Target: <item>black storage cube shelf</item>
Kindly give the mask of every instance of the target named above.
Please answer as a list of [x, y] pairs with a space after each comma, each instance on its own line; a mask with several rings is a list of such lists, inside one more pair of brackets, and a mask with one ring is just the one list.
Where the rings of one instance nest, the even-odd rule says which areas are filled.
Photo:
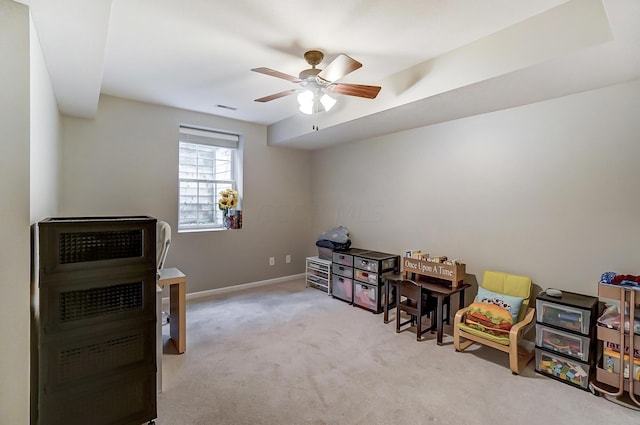
[[156, 218], [144, 216], [124, 217], [50, 218], [38, 223], [39, 257], [38, 310], [34, 316], [36, 338], [38, 342], [37, 367], [37, 403], [33, 415], [39, 425], [88, 423], [138, 425], [156, 418]]

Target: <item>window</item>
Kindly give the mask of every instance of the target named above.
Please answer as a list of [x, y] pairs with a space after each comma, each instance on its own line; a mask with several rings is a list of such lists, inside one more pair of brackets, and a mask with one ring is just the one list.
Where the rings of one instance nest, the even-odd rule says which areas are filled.
[[238, 191], [241, 200], [241, 152], [239, 135], [208, 129], [180, 126], [179, 157], [179, 206], [178, 231], [202, 230], [223, 228], [223, 213], [218, 208], [218, 201], [220, 197], [220, 191], [230, 188]]

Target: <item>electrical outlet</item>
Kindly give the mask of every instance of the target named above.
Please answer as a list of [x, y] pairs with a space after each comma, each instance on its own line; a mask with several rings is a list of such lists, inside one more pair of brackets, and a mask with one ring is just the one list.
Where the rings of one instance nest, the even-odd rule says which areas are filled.
[[275, 264], [275, 257], [270, 257], [269, 260], [269, 264], [270, 266], [274, 266]]
[[290, 262], [291, 264], [291, 255], [286, 255], [285, 259], [285, 263], [289, 264]]

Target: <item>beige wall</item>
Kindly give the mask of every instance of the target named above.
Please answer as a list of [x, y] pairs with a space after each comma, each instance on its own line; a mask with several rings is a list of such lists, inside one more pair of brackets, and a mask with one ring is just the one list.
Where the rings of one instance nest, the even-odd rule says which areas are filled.
[[2, 61], [0, 68], [0, 128], [3, 136], [0, 145], [0, 169], [3, 177], [0, 181], [0, 238], [2, 244], [0, 251], [0, 285], [2, 292], [0, 299], [0, 332], [5, 342], [0, 357], [0, 424], [27, 424], [29, 419], [29, 298], [30, 265], [29, 186], [29, 75], [29, 14], [26, 6], [6, 0], [0, 0], [0, 57]]
[[594, 295], [601, 272], [639, 273], [640, 234], [638, 185], [640, 172], [637, 162], [640, 157], [640, 80], [544, 102], [370, 139], [314, 152], [312, 176], [315, 232], [341, 223], [351, 230], [353, 246], [400, 254], [408, 249], [422, 249], [432, 254], [459, 258], [467, 264], [467, 271], [480, 279], [483, 269], [494, 269], [529, 275], [540, 288], [554, 287]]
[[[173, 230], [173, 238], [165, 267], [178, 267], [188, 275], [188, 293], [271, 279], [304, 272], [304, 257], [315, 252], [314, 237], [310, 232], [310, 152], [266, 146], [266, 127], [214, 116], [105, 96], [101, 96], [96, 118], [91, 120], [63, 116], [62, 125], [63, 140], [60, 214], [70, 216], [147, 214], [169, 222]], [[177, 234], [178, 146], [178, 126], [182, 123], [242, 133], [244, 148], [244, 187], [243, 210], [244, 228], [240, 230]], [[276, 266], [269, 266], [268, 258], [276, 256]], [[284, 264], [286, 254], [292, 254], [292, 263]]]
[[60, 118], [54, 93], [39, 42], [35, 27], [31, 23], [30, 57], [31, 61], [30, 126], [30, 210], [31, 224], [48, 216], [56, 215], [58, 206], [58, 198], [60, 158]]

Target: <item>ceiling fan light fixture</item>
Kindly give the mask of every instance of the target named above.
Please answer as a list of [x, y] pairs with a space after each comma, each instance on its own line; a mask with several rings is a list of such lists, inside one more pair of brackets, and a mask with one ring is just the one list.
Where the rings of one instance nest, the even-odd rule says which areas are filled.
[[323, 106], [325, 111], [329, 111], [336, 103], [338, 101], [325, 93], [321, 96], [320, 101]]
[[300, 106], [313, 103], [314, 95], [312, 91], [310, 90], [307, 90], [300, 92], [297, 97], [297, 100]]
[[310, 115], [313, 113], [314, 98], [314, 94], [311, 90], [306, 90], [298, 94], [297, 99], [299, 106], [299, 110], [305, 114]]
[[319, 112], [328, 111], [336, 104], [336, 100], [322, 91], [306, 90], [298, 94], [297, 98], [299, 105], [299, 110], [308, 115]]
[[282, 79], [299, 84], [302, 88], [288, 90], [256, 99], [257, 102], [266, 102], [281, 98], [298, 92], [299, 111], [309, 115], [320, 112], [331, 110], [336, 103], [336, 99], [331, 97], [328, 93], [372, 99], [376, 98], [381, 87], [376, 86], [356, 84], [336, 83], [336, 81], [348, 74], [360, 68], [363, 64], [342, 53], [323, 69], [315, 68], [323, 60], [324, 54], [318, 50], [305, 51], [304, 57], [311, 68], [301, 71], [297, 77], [264, 67], [251, 69], [252, 71]]
[[313, 103], [307, 103], [309, 104], [304, 104], [299, 106], [299, 110], [303, 113], [307, 115], [312, 115], [313, 113]]

